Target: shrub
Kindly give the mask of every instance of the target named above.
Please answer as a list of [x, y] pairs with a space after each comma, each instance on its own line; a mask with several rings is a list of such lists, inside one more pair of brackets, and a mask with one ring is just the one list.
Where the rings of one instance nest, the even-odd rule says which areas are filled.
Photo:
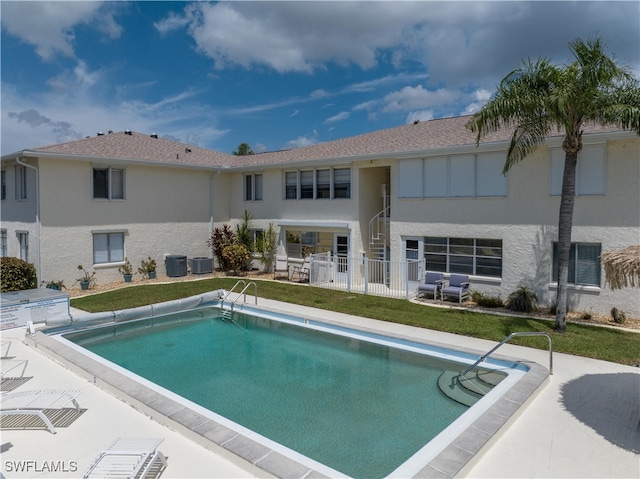
[[506, 306], [510, 310], [518, 312], [530, 312], [535, 309], [538, 303], [537, 295], [529, 288], [525, 286], [520, 286], [517, 290], [511, 293], [507, 299]]
[[149, 256], [147, 260], [141, 260], [141, 265], [138, 269], [138, 273], [142, 275], [144, 279], [149, 277], [149, 273], [155, 273], [157, 266], [156, 260]]
[[611, 310], [611, 314], [613, 321], [619, 324], [621, 324], [625, 323], [626, 319], [626, 315], [623, 311], [619, 310], [615, 307], [614, 306]]
[[502, 299], [498, 296], [485, 295], [481, 295], [478, 301], [475, 302], [480, 306], [488, 308], [499, 308], [504, 306]]
[[37, 272], [34, 265], [18, 258], [12, 257], [2, 257], [0, 262], [1, 278], [1, 292], [18, 291], [37, 288]]
[[250, 253], [246, 246], [239, 244], [233, 244], [225, 247], [222, 251], [222, 255], [225, 261], [235, 273], [244, 269], [246, 263], [250, 257]]
[[593, 316], [592, 312], [590, 311], [586, 311], [586, 310], [581, 313], [581, 319], [586, 320], [591, 320]]
[[228, 246], [236, 243], [236, 237], [234, 232], [228, 224], [223, 224], [222, 228], [218, 227], [215, 228], [213, 233], [207, 243], [208, 246], [213, 249], [213, 253], [217, 261], [220, 268], [224, 271], [227, 271], [232, 268], [223, 255], [224, 248]]

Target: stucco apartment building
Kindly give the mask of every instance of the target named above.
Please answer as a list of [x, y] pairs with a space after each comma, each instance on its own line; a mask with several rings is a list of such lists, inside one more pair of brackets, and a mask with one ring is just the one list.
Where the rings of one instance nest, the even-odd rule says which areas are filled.
[[[156, 258], [161, 269], [166, 255], [212, 256], [206, 243], [214, 227], [238, 224], [247, 210], [257, 235], [272, 222], [280, 230], [280, 247], [294, 261], [311, 252], [327, 252], [352, 257], [383, 257], [393, 262], [425, 258], [427, 270], [470, 274], [472, 289], [505, 298], [521, 284], [535, 290], [542, 304], [552, 304], [556, 295], [555, 247], [564, 155], [561, 135], [553, 137], [505, 176], [502, 172], [511, 131], [497, 132], [476, 145], [475, 136], [464, 127], [469, 117], [455, 117], [415, 123], [298, 149], [243, 156], [235, 156], [131, 131], [110, 132], [77, 141], [19, 151], [2, 157], [1, 255], [19, 257], [36, 264], [41, 281], [64, 280], [69, 287], [78, 276], [77, 264], [96, 271], [98, 283], [122, 280], [118, 270], [127, 256], [135, 268], [149, 256]], [[634, 317], [640, 316], [640, 296], [637, 289], [610, 290], [605, 283], [599, 254], [640, 243], [640, 136], [613, 129], [586, 128], [578, 163], [569, 300], [571, 309], [607, 313], [614, 305]], [[384, 235], [372, 240], [382, 221], [386, 227]]]

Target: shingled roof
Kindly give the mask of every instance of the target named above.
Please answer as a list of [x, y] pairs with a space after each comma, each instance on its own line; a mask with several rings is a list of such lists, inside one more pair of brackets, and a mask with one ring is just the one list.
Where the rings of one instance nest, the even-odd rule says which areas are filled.
[[[83, 158], [126, 161], [159, 163], [178, 166], [207, 167], [256, 167], [304, 161], [352, 159], [366, 157], [391, 157], [436, 149], [456, 147], [475, 144], [475, 135], [466, 128], [470, 115], [424, 121], [295, 149], [264, 153], [240, 157], [187, 144], [135, 132], [118, 132], [24, 151], [74, 158]], [[480, 143], [504, 142], [509, 141], [512, 131], [505, 129], [485, 136]], [[617, 131], [616, 127], [604, 128], [596, 126], [585, 128], [585, 133], [595, 133]]]

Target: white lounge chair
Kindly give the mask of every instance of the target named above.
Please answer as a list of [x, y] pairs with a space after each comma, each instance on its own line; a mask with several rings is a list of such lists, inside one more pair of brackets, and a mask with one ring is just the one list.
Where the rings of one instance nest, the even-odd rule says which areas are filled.
[[72, 403], [74, 409], [79, 413], [80, 409], [76, 399], [81, 393], [81, 391], [68, 390], [28, 390], [26, 391], [16, 391], [4, 393], [0, 398], [0, 416], [24, 416], [24, 421], [20, 421], [20, 428], [33, 428], [42, 425], [37, 421], [32, 421], [34, 417], [40, 419], [51, 433], [55, 434], [56, 430], [51, 420], [45, 415], [44, 410], [55, 409], [61, 410]]
[[281, 276], [286, 276], [289, 280], [289, 272], [288, 259], [287, 255], [275, 255], [274, 279]]
[[84, 474], [83, 478], [158, 478], [167, 466], [166, 457], [156, 448], [164, 439], [154, 438], [139, 438], [121, 437], [99, 454]]
[[29, 360], [25, 360], [12, 358], [13, 359], [0, 359], [0, 378], [3, 380], [11, 378], [23, 378]]
[[295, 278], [300, 282], [304, 282], [309, 280], [310, 268], [310, 256], [306, 256], [302, 264], [303, 265], [294, 265], [292, 270], [290, 278], [292, 282]]
[[0, 342], [0, 358], [4, 359], [8, 357], [9, 352], [11, 345], [11, 341], [9, 340], [5, 340]]

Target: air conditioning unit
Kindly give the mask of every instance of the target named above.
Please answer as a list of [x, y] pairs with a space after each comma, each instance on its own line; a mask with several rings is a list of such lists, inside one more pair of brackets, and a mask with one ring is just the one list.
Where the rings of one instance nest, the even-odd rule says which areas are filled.
[[175, 277], [186, 276], [187, 272], [187, 257], [178, 255], [169, 255], [165, 257], [165, 264], [166, 272], [167, 276], [171, 277]]
[[190, 269], [192, 274], [205, 274], [213, 272], [213, 258], [198, 257], [188, 259]]

